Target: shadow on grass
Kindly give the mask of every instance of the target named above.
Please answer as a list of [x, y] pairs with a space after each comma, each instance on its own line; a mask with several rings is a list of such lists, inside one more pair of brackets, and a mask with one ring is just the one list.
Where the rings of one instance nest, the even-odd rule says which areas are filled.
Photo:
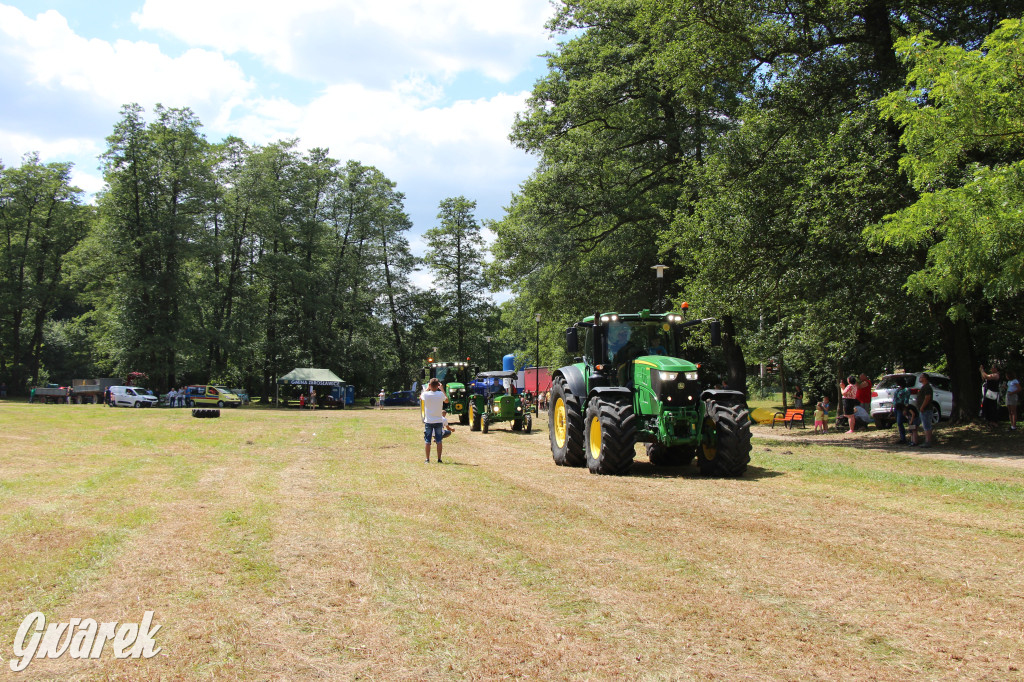
[[634, 477], [649, 478], [683, 478], [690, 479], [723, 480], [753, 481], [786, 475], [782, 472], [766, 469], [762, 467], [748, 465], [746, 472], [741, 477], [711, 477], [703, 476], [695, 464], [676, 467], [656, 467], [648, 462], [636, 461], [631, 468], [629, 475]]

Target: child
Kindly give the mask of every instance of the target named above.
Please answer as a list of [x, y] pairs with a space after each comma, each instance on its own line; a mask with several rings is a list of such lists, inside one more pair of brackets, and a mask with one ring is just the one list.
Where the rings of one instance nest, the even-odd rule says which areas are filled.
[[816, 404], [816, 408], [814, 414], [814, 430], [816, 434], [819, 430], [824, 434], [827, 430], [826, 415], [823, 404], [824, 403], [820, 402]]
[[442, 409], [442, 440], [453, 434], [453, 430], [449, 423], [447, 417], [447, 411]]
[[918, 446], [918, 428], [921, 424], [920, 416], [916, 406], [913, 404], [908, 404], [903, 407], [906, 425], [911, 439], [910, 446]]

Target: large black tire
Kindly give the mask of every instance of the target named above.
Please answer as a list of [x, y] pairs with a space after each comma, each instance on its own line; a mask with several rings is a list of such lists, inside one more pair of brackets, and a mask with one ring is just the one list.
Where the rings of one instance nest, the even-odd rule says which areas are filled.
[[467, 414], [460, 414], [459, 417], [459, 422], [461, 425], [465, 425], [469, 424], [469, 415]]
[[564, 378], [560, 376], [553, 380], [551, 391], [551, 401], [549, 407], [549, 439], [554, 462], [560, 466], [583, 467], [586, 463], [586, 457], [583, 446], [584, 421], [579, 397], [572, 394], [567, 388]]
[[220, 410], [215, 408], [210, 409], [208, 408], [192, 408], [192, 416], [196, 418], [219, 418], [220, 414]]
[[482, 432], [486, 435], [489, 431], [489, 427], [490, 421], [487, 415], [483, 415], [481, 420], [482, 424]]
[[587, 467], [592, 474], [621, 475], [628, 473], [635, 455], [636, 419], [631, 400], [618, 397], [608, 400], [596, 397], [589, 402], [586, 414], [585, 438]]
[[532, 430], [532, 415], [527, 415], [525, 424], [524, 428], [525, 434], [530, 434]]
[[696, 450], [691, 447], [681, 446], [667, 447], [659, 443], [646, 443], [646, 451], [651, 464], [655, 466], [666, 466], [673, 467], [686, 466], [692, 462], [696, 454]]
[[522, 430], [523, 424], [522, 419], [514, 419], [511, 428], [514, 431], [518, 431]]
[[481, 415], [477, 412], [475, 403], [471, 403], [469, 409], [469, 416], [468, 418], [471, 431], [481, 431]]
[[713, 428], [717, 434], [717, 442], [712, 446], [707, 438], [698, 453], [698, 462], [701, 474], [708, 476], [739, 476], [744, 473], [750, 460], [751, 444], [751, 422], [748, 409], [741, 405], [727, 406], [710, 399], [705, 401], [706, 415], [704, 427], [706, 431]]

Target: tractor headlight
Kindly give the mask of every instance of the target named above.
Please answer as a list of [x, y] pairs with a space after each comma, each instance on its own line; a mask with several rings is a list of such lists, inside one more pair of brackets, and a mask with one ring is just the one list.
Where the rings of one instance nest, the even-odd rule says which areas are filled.
[[500, 409], [501, 408], [497, 405], [495, 405], [493, 409], [494, 413], [499, 413]]
[[687, 381], [698, 381], [698, 372], [693, 371], [691, 372], [686, 372], [684, 376]]
[[662, 381], [673, 381], [678, 377], [678, 372], [666, 372], [662, 371], [659, 374]]
[[522, 411], [522, 407], [520, 406], [518, 407], [517, 408], [517, 412], [521, 412]]

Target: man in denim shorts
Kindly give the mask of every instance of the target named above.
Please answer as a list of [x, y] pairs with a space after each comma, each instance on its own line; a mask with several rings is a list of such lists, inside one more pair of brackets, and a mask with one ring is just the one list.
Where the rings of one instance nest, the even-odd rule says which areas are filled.
[[420, 398], [423, 409], [424, 432], [426, 463], [430, 463], [430, 445], [432, 437], [436, 444], [437, 454], [437, 462], [442, 464], [442, 443], [444, 427], [443, 405], [446, 399], [439, 380], [432, 377], [427, 387], [421, 394]]

